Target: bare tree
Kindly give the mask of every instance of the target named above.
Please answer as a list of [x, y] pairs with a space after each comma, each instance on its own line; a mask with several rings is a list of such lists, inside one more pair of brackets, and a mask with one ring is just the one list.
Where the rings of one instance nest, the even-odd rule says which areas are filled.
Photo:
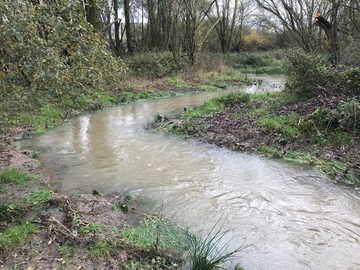
[[[238, 10], [239, 0], [232, 1], [230, 0], [224, 0], [220, 2], [220, 0], [215, 0], [216, 12], [216, 18], [218, 21], [215, 26], [219, 39], [222, 51], [224, 54], [228, 52], [233, 38], [235, 26]], [[210, 20], [213, 19], [209, 16]], [[232, 3], [234, 4], [232, 7]]]
[[313, 15], [323, 8], [321, 2], [314, 0], [257, 0], [258, 5], [267, 12], [266, 17], [268, 22], [272, 27], [276, 27], [278, 31], [287, 31], [294, 40], [296, 44], [302, 47], [306, 51], [312, 51], [317, 45], [312, 25]]
[[130, 12], [130, 0], [124, 0], [124, 8], [125, 22], [126, 40], [127, 48], [129, 53], [133, 53], [134, 51], [132, 33], [131, 23]]

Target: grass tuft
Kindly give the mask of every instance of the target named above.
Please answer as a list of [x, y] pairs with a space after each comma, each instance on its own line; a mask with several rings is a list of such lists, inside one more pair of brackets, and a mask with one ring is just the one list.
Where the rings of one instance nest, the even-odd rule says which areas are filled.
[[216, 223], [215, 225], [208, 234], [205, 238], [191, 233], [186, 232], [186, 241], [189, 245], [190, 254], [189, 259], [189, 265], [190, 269], [195, 270], [204, 270], [225, 269], [224, 264], [228, 261], [236, 257], [236, 253], [237, 253], [248, 246], [242, 245], [232, 251], [228, 251], [230, 241], [221, 246], [221, 242], [229, 231], [221, 232], [220, 229], [216, 231], [215, 230]]
[[38, 229], [32, 224], [28, 222], [24, 223], [24, 224], [7, 228], [3, 233], [0, 233], [0, 251], [4, 252], [6, 254], [10, 252], [12, 250], [14, 250], [21, 247], [29, 240], [30, 236], [38, 231]]
[[53, 194], [53, 191], [44, 189], [40, 189], [42, 190], [35, 191], [30, 193], [26, 199], [27, 203], [35, 205], [38, 204], [45, 202], [50, 200]]
[[168, 220], [160, 218], [156, 216], [151, 216], [141, 222], [139, 226], [135, 227], [128, 226], [120, 233], [120, 237], [126, 242], [138, 245], [146, 248], [150, 247], [158, 249], [171, 249], [180, 250], [184, 249], [184, 244], [181, 237], [182, 233], [180, 229]]
[[35, 178], [36, 177], [35, 175], [24, 172], [17, 168], [11, 168], [1, 172], [0, 173], [0, 183], [10, 183], [21, 184], [25, 184], [30, 180]]

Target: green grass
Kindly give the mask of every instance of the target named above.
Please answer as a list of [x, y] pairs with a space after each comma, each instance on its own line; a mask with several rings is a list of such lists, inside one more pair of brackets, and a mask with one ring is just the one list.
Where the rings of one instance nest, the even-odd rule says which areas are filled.
[[3, 233], [0, 233], [0, 251], [4, 252], [6, 254], [13, 250], [14, 250], [21, 247], [26, 244], [26, 243], [34, 233], [36, 233], [38, 230], [34, 225], [28, 222], [27, 222], [20, 225], [7, 228]]
[[284, 135], [290, 138], [297, 138], [300, 136], [300, 132], [296, 125], [297, 125], [297, 114], [295, 113], [290, 113], [292, 114], [279, 116], [273, 115], [263, 116], [257, 120], [258, 123], [267, 127], [270, 129], [280, 132]]
[[257, 150], [258, 154], [264, 156], [277, 158], [281, 158], [283, 157], [283, 153], [274, 147], [270, 146], [268, 146], [262, 145], [264, 146], [260, 146]]
[[0, 221], [2, 222], [11, 223], [24, 219], [28, 213], [28, 211], [27, 206], [21, 203], [16, 203], [14, 204], [10, 203], [6, 203], [0, 202]]
[[28, 203], [34, 205], [42, 203], [48, 201], [52, 198], [53, 194], [53, 191], [45, 189], [43, 189], [36, 191], [32, 192], [27, 196], [26, 201]]
[[201, 79], [205, 84], [210, 85], [214, 85], [218, 87], [219, 88], [226, 88], [228, 84], [230, 85], [236, 83], [245, 83], [250, 81], [249, 77], [244, 73], [240, 72], [236, 69], [229, 67], [224, 70], [220, 72], [216, 71], [207, 72], [207, 73], [200, 74]]
[[[202, 236], [196, 235], [186, 230], [181, 229], [170, 221], [155, 216], [147, 218], [137, 227], [128, 227], [123, 230], [120, 235], [124, 242], [132, 245], [136, 245], [144, 248], [160, 250], [170, 250], [182, 253], [186, 258], [186, 269], [199, 270], [221, 269], [225, 262], [235, 257], [237, 252], [246, 247], [243, 245], [231, 251], [228, 250], [229, 241], [224, 245], [220, 245], [220, 243], [228, 231], [224, 232], [211, 230], [209, 234], [204, 239]], [[152, 264], [165, 265], [165, 261], [162, 262], [162, 257], [151, 259]], [[240, 269], [238, 265], [235, 269]]]
[[111, 246], [107, 241], [103, 240], [96, 240], [88, 245], [87, 249], [91, 256], [98, 258], [104, 258], [110, 255], [111, 250]]
[[76, 259], [76, 252], [75, 248], [68, 245], [68, 243], [64, 243], [59, 246], [58, 251], [62, 258], [63, 259], [64, 269], [71, 269], [71, 262], [74, 261], [75, 263]]
[[226, 106], [231, 106], [238, 105], [243, 106], [247, 105], [250, 101], [250, 95], [246, 93], [238, 92], [231, 92], [231, 93], [224, 95], [212, 98], [204, 104], [200, 106], [187, 110], [184, 114], [184, 117], [189, 119], [197, 117], [204, 115], [211, 115], [217, 112], [221, 112]]
[[95, 223], [90, 223], [88, 224], [79, 228], [79, 232], [86, 236], [94, 236], [101, 233], [105, 231], [105, 229], [103, 225]]
[[63, 243], [65, 244], [60, 245], [58, 249], [59, 254], [64, 257], [66, 258], [70, 257], [73, 252], [73, 250], [67, 243]]
[[[236, 248], [230, 251], [229, 248], [230, 240], [224, 244], [221, 243], [224, 238], [229, 232], [229, 231], [222, 232], [220, 228], [217, 232], [215, 229], [218, 221], [205, 238], [201, 236], [191, 233], [186, 232], [186, 242], [189, 246], [189, 254], [188, 263], [189, 269], [196, 270], [205, 270], [224, 269], [225, 263], [230, 260], [236, 257], [237, 253], [248, 246], [243, 244]], [[239, 265], [235, 265], [235, 269], [241, 269]]]
[[184, 250], [184, 244], [181, 237], [182, 233], [177, 226], [176, 226], [168, 220], [161, 219], [155, 216], [152, 216], [142, 221], [139, 226], [135, 227], [129, 226], [120, 233], [120, 238], [122, 238], [125, 242], [137, 245], [145, 248], [150, 247], [158, 249], [167, 249]]
[[218, 89], [218, 87], [213, 85], [202, 85], [198, 86], [199, 88], [200, 89], [206, 91], [217, 91]]
[[11, 168], [1, 172], [0, 173], [0, 183], [11, 183], [23, 185], [27, 183], [28, 181], [33, 179], [37, 177], [35, 175], [24, 172], [17, 168]]

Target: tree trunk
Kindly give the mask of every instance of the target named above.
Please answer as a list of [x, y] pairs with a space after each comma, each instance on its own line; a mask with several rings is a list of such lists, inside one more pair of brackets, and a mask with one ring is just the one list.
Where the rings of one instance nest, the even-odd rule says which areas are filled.
[[134, 50], [132, 42], [132, 33], [130, 21], [130, 0], [124, 0], [124, 4], [125, 22], [125, 27], [127, 43], [128, 52], [133, 54]]
[[121, 19], [119, 19], [118, 14], [118, 0], [114, 0], [114, 16], [115, 24], [114, 22], [115, 34], [115, 49], [116, 53], [118, 56], [122, 56], [123, 52], [122, 47], [122, 38], [120, 38], [120, 27]]
[[85, 5], [85, 9], [86, 19], [94, 28], [96, 30], [100, 32], [102, 27], [101, 22], [99, 9], [95, 1], [93, 0], [84, 0]]
[[332, 23], [331, 23], [327, 20], [319, 13], [317, 13], [313, 22], [313, 23], [321, 28], [325, 33], [326, 34], [329, 45], [328, 49], [331, 59], [331, 61], [334, 66], [338, 64], [340, 59], [340, 53], [337, 44], [337, 32]]

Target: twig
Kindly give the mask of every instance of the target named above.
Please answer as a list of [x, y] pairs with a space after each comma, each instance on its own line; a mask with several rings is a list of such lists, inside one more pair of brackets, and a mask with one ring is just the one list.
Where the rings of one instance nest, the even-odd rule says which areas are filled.
[[76, 236], [65, 226], [59, 221], [55, 218], [51, 216], [51, 219], [55, 221], [56, 222], [69, 233], [70, 233], [70, 235], [74, 238], [76, 238]]

